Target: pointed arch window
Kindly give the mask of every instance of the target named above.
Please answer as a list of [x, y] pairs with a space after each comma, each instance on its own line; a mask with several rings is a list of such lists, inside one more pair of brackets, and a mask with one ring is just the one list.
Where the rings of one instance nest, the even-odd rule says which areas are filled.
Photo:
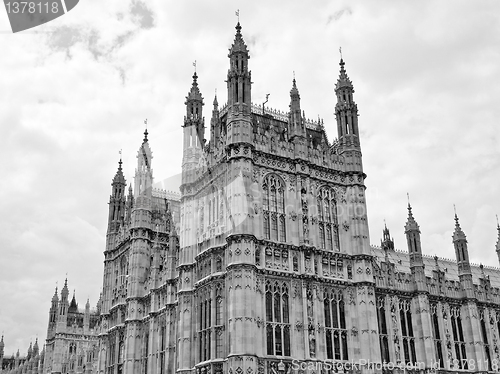
[[403, 346], [404, 356], [404, 360], [407, 364], [411, 363], [413, 364], [417, 362], [416, 358], [415, 339], [413, 329], [412, 319], [411, 304], [409, 300], [400, 300], [399, 305], [401, 330]]
[[319, 226], [319, 241], [318, 241], [320, 248], [325, 248], [329, 250], [340, 251], [339, 238], [337, 208], [337, 204], [334, 190], [328, 187], [324, 187], [319, 189], [317, 197], [317, 203]]
[[205, 361], [210, 359], [211, 336], [212, 321], [211, 320], [211, 309], [212, 300], [210, 296], [210, 291], [204, 290], [199, 297], [198, 311], [199, 323], [198, 331], [199, 343], [199, 353], [200, 361]]
[[381, 296], [377, 298], [377, 315], [379, 331], [379, 339], [381, 354], [381, 358], [382, 362], [388, 363], [390, 362], [389, 343], [388, 345], [389, 337], [387, 326], [386, 312], [385, 303], [385, 296]]
[[450, 316], [452, 328], [455, 353], [455, 357], [458, 361], [458, 365], [459, 369], [468, 370], [467, 362], [466, 349], [466, 345], [463, 332], [460, 307], [456, 306], [450, 309]]
[[290, 333], [291, 327], [289, 317], [289, 294], [287, 284], [277, 281], [273, 282], [269, 281], [266, 284], [266, 294], [265, 298], [266, 306], [266, 329], [267, 351], [267, 355], [286, 356], [290, 356]]
[[282, 242], [286, 242], [286, 227], [285, 204], [285, 197], [284, 199], [285, 187], [284, 183], [278, 176], [271, 174], [265, 178], [263, 185], [263, 209], [264, 239]]
[[325, 297], [323, 303], [323, 307], [325, 319], [325, 333], [327, 357], [328, 359], [341, 360], [348, 360], [348, 350], [347, 333], [345, 317], [345, 304], [344, 304], [342, 291], [338, 290], [330, 290], [329, 292], [325, 292]]

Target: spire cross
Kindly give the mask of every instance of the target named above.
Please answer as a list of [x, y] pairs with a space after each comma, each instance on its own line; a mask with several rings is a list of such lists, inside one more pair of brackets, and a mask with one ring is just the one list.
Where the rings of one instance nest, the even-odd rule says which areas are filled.
[[238, 8], [236, 12], [235, 10], [235, 15], [237, 16], [238, 22], [238, 24], [240, 20], [239, 19], [239, 10]]

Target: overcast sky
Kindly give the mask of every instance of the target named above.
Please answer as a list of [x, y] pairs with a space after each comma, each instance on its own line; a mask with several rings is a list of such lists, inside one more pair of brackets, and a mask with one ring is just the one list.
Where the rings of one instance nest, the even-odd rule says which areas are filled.
[[409, 191], [414, 215], [421, 228], [423, 253], [452, 258], [453, 203], [469, 242], [471, 262], [497, 266], [498, 262], [494, 249], [497, 238], [495, 214], [499, 213], [500, 151], [498, 125], [500, 114], [500, 1], [365, 1], [321, 1], [309, 2], [299, 1], [251, 2], [219, 1], [174, 1], [84, 0], [68, 14], [40, 27], [12, 35], [5, 12], [0, 11], [0, 124], [1, 128], [0, 173], [0, 331], [4, 331], [7, 356], [19, 349], [24, 355], [31, 340], [45, 341], [50, 303], [57, 281], [60, 289], [67, 274], [71, 294], [75, 288], [77, 300], [82, 308], [88, 297], [95, 307], [101, 287], [110, 186], [122, 148], [126, 181], [133, 182], [137, 151], [143, 139], [144, 121], [147, 117], [155, 180], [162, 181], [180, 173], [182, 130], [185, 97], [192, 83], [193, 61], [197, 60], [198, 83], [205, 100], [205, 124], [209, 124], [215, 88], [220, 105], [226, 102], [227, 53], [235, 35], [235, 9], [239, 8], [243, 35], [251, 53], [252, 101], [262, 103], [270, 92], [269, 107], [287, 111], [294, 70], [306, 118], [323, 118], [329, 139], [336, 137], [334, 84], [338, 78], [340, 45], [355, 90], [366, 179], [370, 243], [379, 244], [385, 219], [399, 249], [406, 250], [405, 231], [407, 195]]

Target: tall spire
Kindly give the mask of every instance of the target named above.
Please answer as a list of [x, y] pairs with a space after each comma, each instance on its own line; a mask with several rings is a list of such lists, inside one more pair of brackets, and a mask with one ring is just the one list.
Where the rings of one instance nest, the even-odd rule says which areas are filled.
[[126, 183], [125, 180], [123, 173], [122, 166], [122, 159], [120, 156], [120, 159], [118, 163], [118, 168], [116, 173], [113, 179], [112, 185], [117, 184], [124, 184]]
[[237, 52], [242, 52], [246, 54], [248, 54], [248, 50], [242, 36], [241, 31], [242, 28], [239, 21], [238, 22], [235, 28], [236, 32], [235, 39], [232, 46], [230, 50], [230, 55]]
[[59, 299], [58, 298], [58, 289], [56, 285], [55, 292], [52, 298], [52, 302], [53, 304], [56, 303], [56, 305]]
[[408, 208], [407, 206], [408, 211], [408, 215], [407, 222], [405, 226], [405, 233], [411, 231], [418, 231], [418, 233], [420, 233], [419, 226], [415, 220], [412, 213], [412, 209], [408, 196]]
[[303, 119], [300, 104], [300, 97], [298, 89], [296, 84], [295, 73], [294, 74], [292, 84], [292, 88], [290, 91], [290, 110], [289, 114], [290, 126], [290, 131], [289, 135], [291, 140], [296, 136], [300, 137], [305, 138], [306, 134], [305, 127], [303, 123]]
[[[336, 84], [336, 90], [346, 87], [353, 89], [353, 85], [347, 74], [346, 70], [345, 69], [345, 63], [343, 59], [341, 58], [339, 65], [340, 66], [340, 70], [339, 77]], [[355, 90], [351, 91], [354, 92], [354, 91]]]
[[67, 283], [67, 277], [65, 280], [64, 286], [61, 292], [61, 300], [66, 302], [69, 294]]
[[381, 246], [385, 251], [390, 250], [394, 250], [394, 243], [393, 239], [391, 239], [389, 230], [384, 220], [383, 238], [381, 241]]
[[337, 98], [337, 102], [335, 108], [335, 112], [337, 123], [338, 138], [341, 146], [341, 154], [345, 149], [350, 148], [359, 149], [358, 109], [353, 97], [354, 90], [353, 85], [346, 72], [344, 60], [341, 57], [340, 64], [340, 73], [335, 87], [335, 91]]
[[455, 225], [455, 229], [453, 235], [453, 240], [454, 242], [458, 241], [463, 240], [466, 242], [466, 237], [460, 226], [459, 219], [455, 210], [455, 217], [454, 215]]
[[196, 70], [192, 76], [193, 80], [192, 85], [187, 97], [186, 96], [186, 101], [193, 100], [202, 102], [203, 98], [200, 92], [197, 81], [198, 77]]
[[[459, 276], [466, 275], [471, 277], [471, 271], [469, 259], [467, 241], [466, 236], [460, 226], [459, 219], [455, 210], [455, 227], [454, 232], [452, 237], [455, 250], [456, 258], [459, 272]], [[468, 279], [464, 278], [464, 282], [472, 283], [472, 278]], [[471, 284], [466, 287], [468, 288], [472, 287]]]
[[250, 57], [248, 49], [243, 39], [241, 32], [241, 26], [239, 21], [235, 29], [237, 30], [234, 41], [229, 51], [230, 66], [227, 77], [228, 97], [228, 106], [238, 105], [236, 113], [250, 113], [251, 99], [251, 73], [249, 70], [248, 61]]

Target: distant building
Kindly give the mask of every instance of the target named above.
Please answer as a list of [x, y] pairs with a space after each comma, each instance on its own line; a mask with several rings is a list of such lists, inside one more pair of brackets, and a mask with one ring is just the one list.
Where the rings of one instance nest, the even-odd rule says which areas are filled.
[[57, 292], [57, 287], [52, 299], [51, 307], [49, 311], [49, 319], [45, 349], [45, 355], [43, 369], [43, 373], [91, 373], [93, 370], [93, 364], [97, 355], [97, 325], [99, 321], [99, 307], [95, 310], [90, 310], [90, 305], [88, 299], [84, 310], [79, 310], [77, 302], [74, 293], [70, 303], [68, 299], [69, 292], [66, 280], [59, 299]]
[[0, 373], [5, 374], [21, 374], [25, 373], [32, 374], [43, 374], [44, 351], [39, 351], [38, 340], [37, 338], [34, 344], [30, 343], [26, 356], [21, 356], [18, 348], [16, 356], [6, 357], [4, 355], [4, 350], [5, 346], [4, 342], [4, 338], [2, 335], [0, 342]]

